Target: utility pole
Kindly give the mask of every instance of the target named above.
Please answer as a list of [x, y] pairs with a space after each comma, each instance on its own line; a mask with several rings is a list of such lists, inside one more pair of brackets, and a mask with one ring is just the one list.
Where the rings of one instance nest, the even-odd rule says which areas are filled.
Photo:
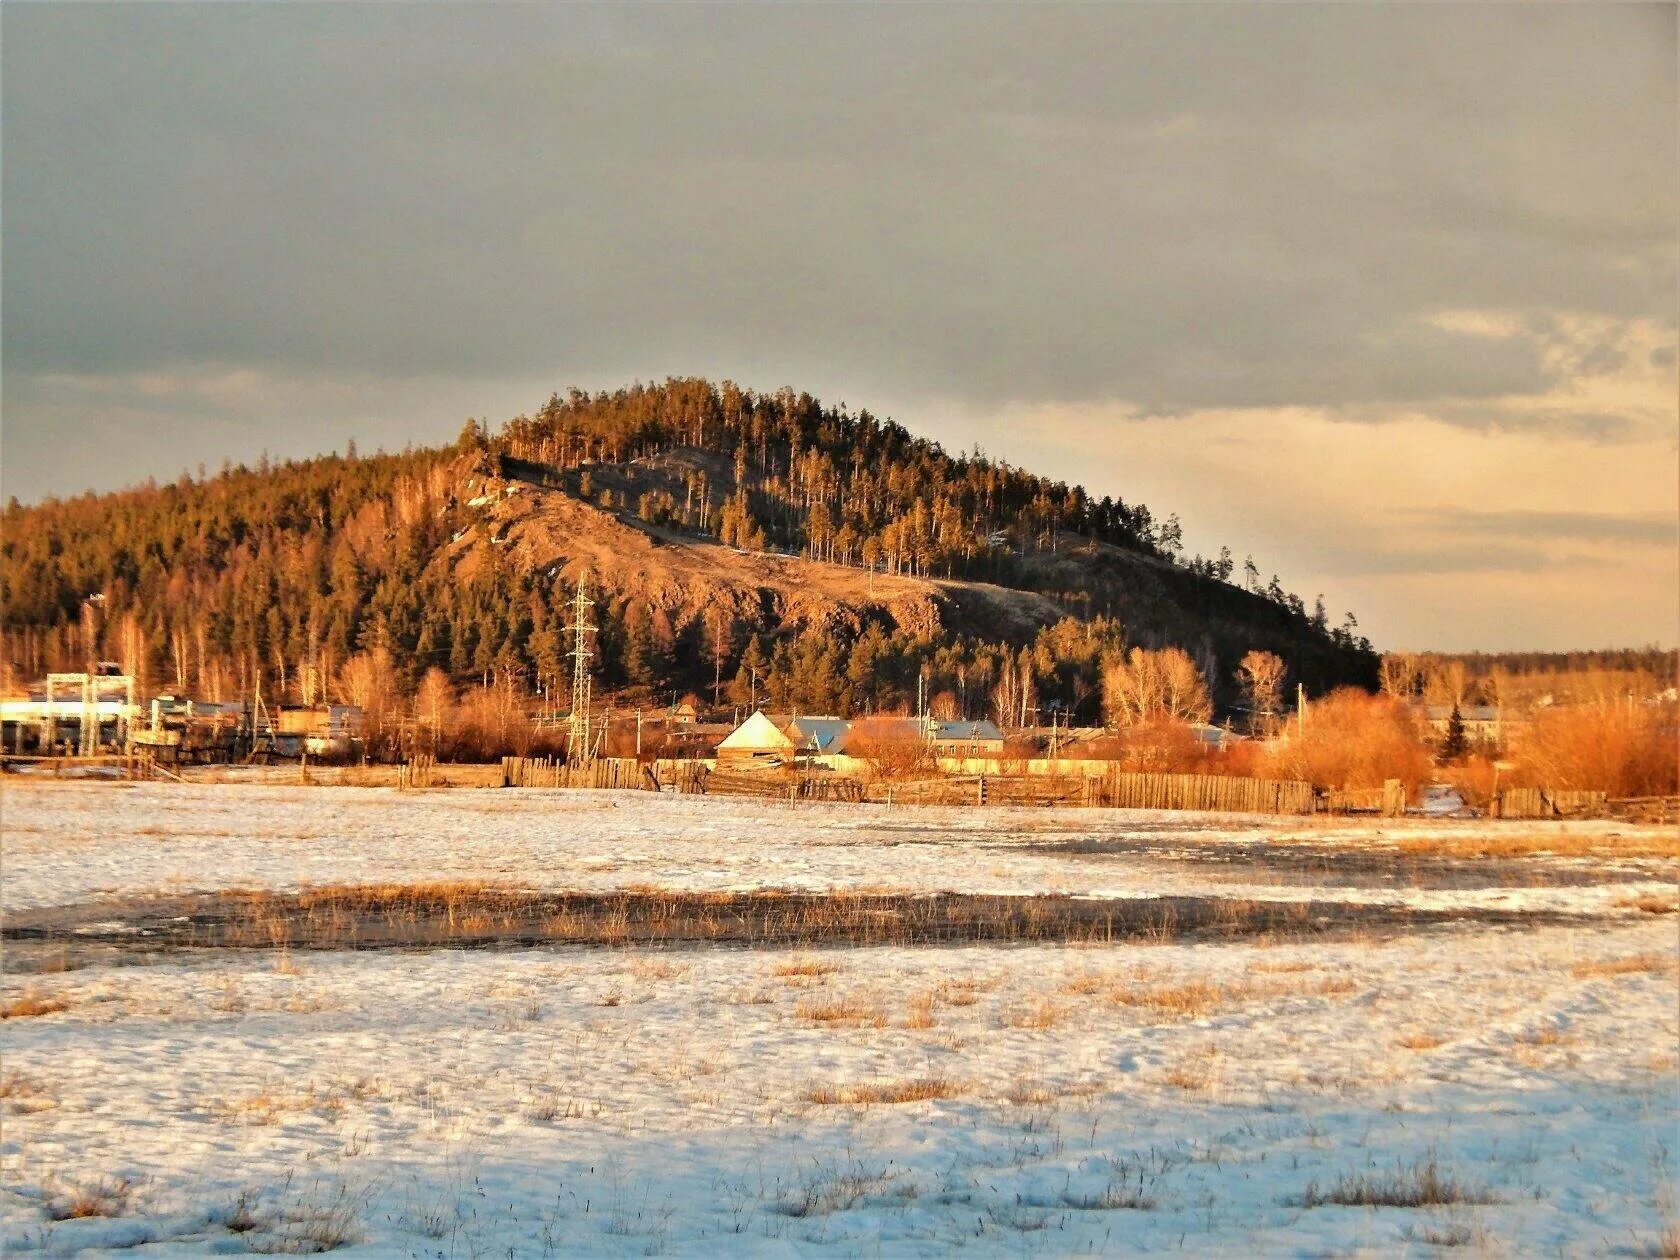
[[591, 758], [589, 712], [591, 701], [591, 681], [589, 664], [593, 654], [590, 636], [597, 633], [597, 628], [590, 619], [589, 610], [595, 603], [586, 596], [587, 575], [580, 575], [573, 601], [572, 622], [566, 629], [572, 634], [573, 646], [569, 654], [573, 663], [573, 683], [567, 758], [573, 762], [587, 761]]
[[1304, 684], [1298, 682], [1297, 689], [1297, 740], [1304, 740], [1304, 730], [1306, 711], [1306, 700], [1304, 692]]

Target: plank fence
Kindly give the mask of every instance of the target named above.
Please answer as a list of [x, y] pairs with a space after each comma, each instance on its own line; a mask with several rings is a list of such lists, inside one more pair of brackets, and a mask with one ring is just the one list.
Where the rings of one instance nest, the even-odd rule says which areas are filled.
[[1680, 823], [1680, 796], [1650, 796], [1612, 799], [1605, 801], [1605, 809], [1611, 816], [1631, 822], [1663, 824]]
[[1601, 817], [1606, 813], [1607, 793], [1602, 791], [1558, 790], [1536, 787], [1506, 789], [1496, 794], [1490, 805], [1490, 816], [1508, 819], [1542, 819], [1576, 817]]
[[1332, 789], [1325, 795], [1325, 809], [1331, 813], [1376, 813], [1386, 817], [1403, 816], [1406, 806], [1406, 793], [1401, 780], [1386, 780], [1383, 787], [1370, 789]]
[[763, 772], [714, 772], [704, 777], [704, 793], [791, 800], [832, 800], [911, 805], [989, 805], [1103, 807], [1309, 814], [1316, 803], [1311, 785], [1304, 782], [1261, 780], [1224, 776], [1113, 773], [1105, 776], [974, 775], [915, 780], [861, 780], [840, 776], [792, 776]]
[[601, 758], [575, 765], [558, 758], [503, 757], [502, 761], [503, 787], [575, 788], [648, 790], [654, 786], [648, 771], [634, 758]]

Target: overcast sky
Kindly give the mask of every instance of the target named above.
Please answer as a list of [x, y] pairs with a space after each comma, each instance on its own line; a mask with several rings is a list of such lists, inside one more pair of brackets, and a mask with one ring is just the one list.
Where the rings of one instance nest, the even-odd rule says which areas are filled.
[[11, 5], [3, 6], [3, 492], [28, 501], [245, 459], [446, 439], [468, 414], [500, 422], [560, 389], [700, 373], [770, 391], [784, 384], [894, 416], [913, 430], [1180, 515], [1192, 550], [1229, 545], [1310, 598], [1320, 590], [1383, 647], [1560, 648], [1677, 639], [1677, 250], [1676, 7], [1661, 5], [922, 7]]

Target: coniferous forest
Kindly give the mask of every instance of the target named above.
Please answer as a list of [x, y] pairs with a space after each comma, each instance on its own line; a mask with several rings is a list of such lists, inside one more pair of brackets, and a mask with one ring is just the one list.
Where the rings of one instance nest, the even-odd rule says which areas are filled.
[[1098, 721], [1102, 663], [1127, 646], [1182, 646], [1196, 661], [1221, 707], [1237, 699], [1231, 672], [1248, 649], [1275, 651], [1309, 692], [1376, 683], [1376, 658], [1350, 615], [1339, 624], [1231, 555], [1184, 556], [1177, 517], [1031, 474], [975, 452], [954, 455], [894, 423], [786, 390], [765, 394], [694, 378], [591, 394], [574, 390], [495, 430], [470, 420], [453, 446], [224, 468], [217, 474], [4, 510], [4, 661], [12, 685], [95, 658], [119, 661], [149, 692], [316, 703], [374, 684], [408, 696], [420, 687], [480, 685], [565, 701], [569, 583], [555, 565], [531, 566], [484, 526], [483, 488], [560, 497], [673, 545], [803, 558], [815, 588], [841, 569], [935, 583], [978, 583], [1034, 596], [1035, 618], [1002, 628], [949, 611], [935, 625], [907, 625], [866, 604], [838, 623], [788, 622], [771, 604], [670, 601], [641, 590], [633, 572], [598, 580], [596, 685], [662, 700], [689, 691], [718, 702], [849, 713], [905, 707], [924, 691], [962, 715]]

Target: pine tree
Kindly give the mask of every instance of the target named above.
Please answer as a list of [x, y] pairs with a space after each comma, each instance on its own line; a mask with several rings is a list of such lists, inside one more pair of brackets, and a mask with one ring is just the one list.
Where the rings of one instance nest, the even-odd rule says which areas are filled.
[[1440, 760], [1446, 763], [1457, 763], [1465, 757], [1470, 749], [1465, 725], [1459, 705], [1455, 702], [1449, 716], [1446, 732], [1440, 748]]

